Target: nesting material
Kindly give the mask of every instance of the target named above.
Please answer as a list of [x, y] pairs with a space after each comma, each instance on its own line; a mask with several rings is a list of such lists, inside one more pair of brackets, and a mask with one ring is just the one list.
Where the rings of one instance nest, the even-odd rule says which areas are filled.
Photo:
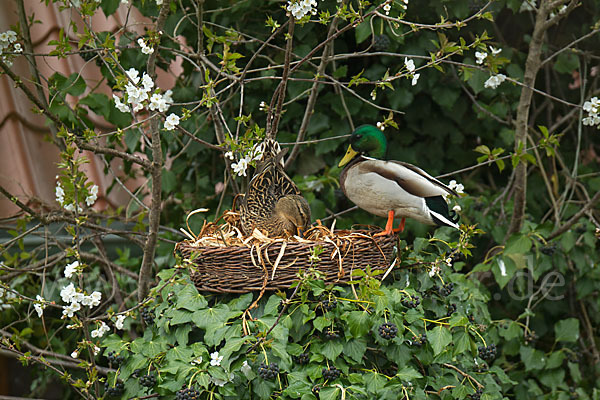
[[392, 263], [393, 252], [396, 241], [395, 236], [390, 235], [374, 237], [382, 229], [369, 227], [357, 230], [338, 230], [320, 225], [313, 227], [306, 232], [304, 238], [293, 236], [286, 239], [280, 238], [269, 238], [256, 229], [250, 237], [245, 237], [239, 228], [239, 212], [228, 211], [215, 223], [205, 223], [200, 233], [196, 236], [189, 234], [190, 239], [177, 243], [175, 250], [189, 267], [191, 279], [199, 290], [223, 293], [244, 293], [255, 291], [286, 289], [294, 282], [298, 280], [298, 271], [313, 268], [321, 272], [326, 283], [345, 283], [351, 280], [352, 271], [356, 269], [364, 269], [369, 266], [373, 269], [387, 270]]

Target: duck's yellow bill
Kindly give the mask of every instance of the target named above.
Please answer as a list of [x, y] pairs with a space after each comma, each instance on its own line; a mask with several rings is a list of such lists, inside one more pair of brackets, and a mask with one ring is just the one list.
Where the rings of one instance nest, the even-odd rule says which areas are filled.
[[341, 167], [342, 167], [349, 162], [357, 155], [360, 154], [352, 148], [350, 144], [345, 155], [339, 163], [338, 166]]

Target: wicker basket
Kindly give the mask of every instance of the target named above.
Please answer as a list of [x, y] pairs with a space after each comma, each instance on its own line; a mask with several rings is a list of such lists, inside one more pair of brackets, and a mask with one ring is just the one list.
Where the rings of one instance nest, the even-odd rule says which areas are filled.
[[[183, 241], [176, 245], [175, 252], [189, 263], [190, 275], [198, 290], [225, 293], [243, 293], [255, 291], [286, 289], [298, 279], [297, 272], [313, 267], [323, 273], [325, 283], [345, 283], [349, 281], [353, 270], [369, 266], [373, 269], [387, 270], [392, 262], [396, 238], [392, 235], [373, 237], [381, 229], [341, 230], [331, 231], [324, 227], [319, 227], [328, 234], [319, 234], [319, 228], [308, 236], [309, 240], [289, 240], [279, 239], [260, 241], [249, 241], [236, 245], [199, 245], [197, 241]], [[317, 246], [322, 249], [317, 260], [311, 259]]]

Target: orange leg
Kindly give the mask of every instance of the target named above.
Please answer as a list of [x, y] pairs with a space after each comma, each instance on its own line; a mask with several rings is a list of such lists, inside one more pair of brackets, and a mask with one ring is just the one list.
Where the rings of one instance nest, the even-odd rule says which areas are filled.
[[397, 233], [400, 232], [400, 233], [404, 231], [405, 225], [405, 218], [402, 218], [399, 227], [397, 229], [393, 229], [393, 232]]
[[393, 227], [394, 212], [395, 211], [392, 210], [388, 211], [388, 217], [385, 229], [384, 231], [374, 235], [375, 236], [383, 236], [391, 234], [393, 231], [392, 227]]

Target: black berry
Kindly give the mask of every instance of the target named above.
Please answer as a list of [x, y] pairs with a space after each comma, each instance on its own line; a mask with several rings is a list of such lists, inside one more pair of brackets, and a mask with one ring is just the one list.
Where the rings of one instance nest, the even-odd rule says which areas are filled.
[[319, 385], [315, 385], [311, 390], [312, 393], [318, 398], [319, 393], [321, 388]]
[[540, 248], [540, 251], [544, 254], [550, 256], [552, 256], [556, 250], [557, 246], [555, 243], [548, 243], [547, 245]]
[[143, 307], [141, 311], [141, 316], [145, 324], [149, 326], [154, 324], [154, 315], [151, 310], [150, 311], [147, 307]]
[[479, 346], [478, 349], [479, 357], [485, 360], [490, 360], [495, 358], [496, 354], [496, 348], [495, 344], [491, 344], [488, 346]]
[[134, 378], [139, 378], [140, 376], [140, 374], [142, 370], [140, 369], [135, 369], [132, 374], [131, 376]]
[[456, 303], [455, 305], [454, 303], [447, 306], [447, 312], [446, 316], [449, 317], [455, 312], [456, 312], [457, 308]]
[[121, 396], [124, 392], [124, 386], [123, 382], [117, 382], [114, 386], [110, 386], [109, 382], [106, 382], [104, 386], [105, 390], [107, 396], [112, 397], [117, 397]]
[[176, 392], [176, 400], [196, 400], [200, 398], [200, 392], [194, 388], [189, 388], [184, 386], [183, 388]]
[[377, 35], [374, 37], [373, 48], [376, 51], [384, 51], [388, 50], [389, 47], [391, 42], [388, 36], [384, 34], [380, 35]]
[[438, 292], [441, 296], [445, 297], [450, 295], [452, 292], [454, 288], [454, 284], [451, 282], [444, 284], [442, 287], [438, 288]]
[[293, 358], [294, 362], [301, 365], [308, 364], [310, 357], [308, 353], [304, 352], [297, 356], [293, 356]]
[[484, 362], [482, 363], [480, 363], [476, 364], [475, 369], [476, 372], [481, 373], [488, 371], [489, 369], [488, 365]]
[[322, 375], [324, 379], [329, 380], [333, 380], [337, 379], [341, 375], [341, 371], [334, 366], [330, 366], [329, 368], [323, 368], [322, 371]]
[[470, 398], [474, 400], [479, 400], [483, 392], [484, 391], [480, 388], [477, 388], [475, 392], [475, 393], [470, 395]]
[[331, 311], [336, 308], [337, 304], [337, 300], [333, 299], [334, 300], [323, 300], [322, 303], [323, 308], [327, 311]]
[[396, 324], [387, 322], [385, 322], [379, 326], [379, 334], [382, 338], [387, 339], [391, 339], [395, 338], [398, 332], [398, 330]]
[[411, 309], [411, 308], [415, 308], [420, 304], [420, 300], [419, 297], [415, 296], [416, 297], [409, 298], [405, 298], [401, 300], [401, 304], [405, 307]]
[[140, 385], [150, 388], [154, 386], [156, 383], [156, 376], [152, 374], [148, 374], [140, 377], [139, 380]]
[[117, 366], [121, 365], [124, 360], [124, 357], [115, 353], [116, 352], [112, 351], [107, 354], [107, 358], [111, 366]]
[[277, 363], [272, 363], [268, 365], [263, 362], [259, 365], [258, 369], [258, 373], [261, 378], [265, 380], [272, 380], [276, 377], [279, 372], [280, 371]]
[[324, 333], [326, 339], [331, 340], [336, 339], [340, 337], [340, 332], [332, 328], [329, 329], [327, 329]]
[[423, 346], [426, 342], [427, 341], [427, 337], [426, 334], [421, 334], [419, 337], [413, 336], [411, 342], [411, 344], [416, 346], [419, 347]]

